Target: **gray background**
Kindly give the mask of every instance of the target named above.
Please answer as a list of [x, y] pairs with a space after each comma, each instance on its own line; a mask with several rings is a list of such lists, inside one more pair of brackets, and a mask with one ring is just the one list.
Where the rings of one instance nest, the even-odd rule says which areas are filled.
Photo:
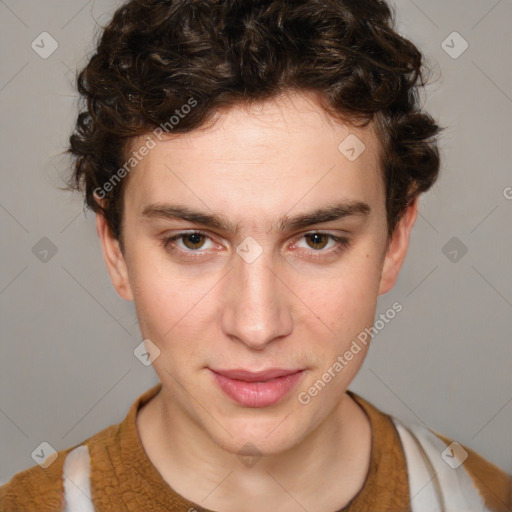
[[[439, 182], [421, 201], [420, 214], [413, 233], [410, 250], [396, 288], [380, 299], [377, 315], [397, 300], [405, 309], [374, 338], [371, 352], [351, 388], [383, 410], [406, 420], [418, 421], [471, 448], [512, 474], [512, 339], [511, 229], [512, 209], [512, 158], [509, 123], [512, 115], [512, 77], [510, 59], [512, 47], [512, 0], [410, 1], [396, 1], [400, 32], [414, 40], [426, 53], [435, 81], [428, 89], [426, 106], [447, 129], [442, 140], [443, 165]], [[0, 287], [2, 354], [0, 361], [0, 484], [5, 482], [15, 473], [36, 464], [30, 454], [44, 440], [58, 450], [70, 447], [111, 424], [121, 422], [135, 398], [158, 381], [151, 367], [144, 367], [132, 353], [141, 341], [133, 305], [116, 296], [103, 263], [92, 213], [84, 215], [80, 198], [59, 190], [69, 162], [62, 154], [76, 117], [77, 99], [73, 87], [74, 69], [85, 64], [98, 24], [105, 24], [119, 2], [72, 0], [1, 0], [0, 5], [0, 84], [2, 183], [0, 195], [0, 227], [3, 242]], [[44, 60], [30, 46], [46, 30], [60, 45], [51, 56]], [[458, 58], [451, 57], [441, 44], [456, 30], [470, 45]], [[450, 37], [445, 44], [452, 53], [462, 50], [462, 39]], [[48, 238], [58, 252], [41, 252], [49, 246]]]

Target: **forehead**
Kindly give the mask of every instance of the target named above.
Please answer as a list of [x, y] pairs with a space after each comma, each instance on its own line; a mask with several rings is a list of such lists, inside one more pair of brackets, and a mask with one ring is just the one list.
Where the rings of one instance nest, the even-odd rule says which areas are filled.
[[[197, 208], [247, 220], [253, 224], [267, 217], [269, 221], [292, 209], [298, 212], [342, 200], [367, 202], [374, 205], [371, 210], [382, 208], [384, 201], [384, 189], [379, 166], [379, 142], [371, 123], [364, 128], [349, 126], [329, 116], [312, 96], [291, 93], [269, 101], [249, 106], [241, 105], [217, 112], [213, 124], [185, 134], [160, 136], [161, 140], [150, 133], [155, 145], [130, 174], [125, 193], [125, 208], [134, 209], [139, 215], [149, 204], [175, 202], [190, 204]], [[135, 151], [149, 139], [145, 136], [133, 140], [130, 151]]]

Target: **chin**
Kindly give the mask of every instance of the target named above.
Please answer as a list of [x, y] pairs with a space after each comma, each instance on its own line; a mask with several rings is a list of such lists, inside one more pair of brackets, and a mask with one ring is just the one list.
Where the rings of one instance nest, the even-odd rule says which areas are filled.
[[246, 420], [242, 419], [236, 422], [229, 422], [222, 424], [226, 431], [218, 430], [214, 433], [210, 431], [210, 435], [214, 442], [224, 450], [238, 456], [270, 456], [280, 454], [292, 448], [300, 442], [307, 434], [307, 432], [299, 433], [295, 424], [291, 430], [286, 420], [276, 418], [272, 421], [259, 422], [259, 425], [255, 425], [256, 421]]

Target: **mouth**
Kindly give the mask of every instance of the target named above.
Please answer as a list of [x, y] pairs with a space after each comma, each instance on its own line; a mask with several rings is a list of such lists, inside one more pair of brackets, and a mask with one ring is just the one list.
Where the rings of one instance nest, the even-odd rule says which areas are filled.
[[276, 404], [283, 400], [297, 385], [305, 373], [305, 369], [281, 369], [275, 368], [257, 372], [240, 369], [226, 370], [222, 369], [216, 370], [209, 368], [219, 388], [230, 398], [239, 404], [248, 407], [258, 408], [271, 406]]

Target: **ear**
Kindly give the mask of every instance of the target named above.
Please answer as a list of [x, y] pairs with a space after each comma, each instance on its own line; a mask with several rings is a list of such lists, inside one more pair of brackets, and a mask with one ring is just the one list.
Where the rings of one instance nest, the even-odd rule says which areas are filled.
[[417, 196], [407, 209], [398, 223], [393, 233], [387, 250], [384, 259], [379, 288], [378, 295], [384, 294], [391, 290], [397, 281], [398, 275], [406, 255], [409, 245], [411, 231], [418, 214], [418, 198]]
[[101, 243], [104, 259], [113, 285], [119, 295], [126, 300], [133, 301], [133, 295], [129, 279], [127, 265], [118, 240], [113, 236], [111, 231], [105, 218], [101, 213], [96, 213], [96, 220], [97, 232]]

